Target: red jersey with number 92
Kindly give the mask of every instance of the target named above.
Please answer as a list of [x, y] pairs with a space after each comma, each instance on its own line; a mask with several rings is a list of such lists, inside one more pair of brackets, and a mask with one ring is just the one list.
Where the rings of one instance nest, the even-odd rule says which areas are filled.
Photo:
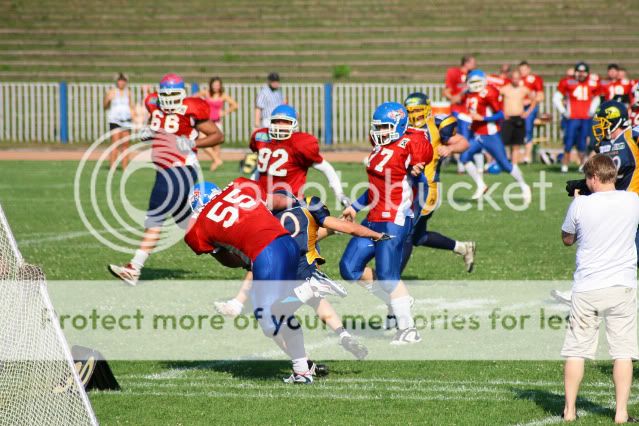
[[424, 132], [417, 129], [408, 128], [403, 137], [390, 144], [376, 147], [367, 159], [367, 170], [369, 181], [368, 202], [371, 207], [367, 219], [371, 222], [392, 222], [403, 227], [406, 217], [412, 217], [413, 192], [412, 185], [409, 177], [410, 173], [409, 168], [420, 163], [428, 164], [432, 161], [433, 153], [432, 147]]
[[265, 193], [269, 193], [278, 190], [285, 190], [298, 196], [302, 196], [302, 189], [306, 182], [308, 169], [315, 163], [321, 163], [323, 159], [319, 152], [318, 140], [313, 135], [303, 132], [294, 132], [288, 140], [274, 140], [270, 138], [268, 128], [262, 128], [255, 131], [251, 137], [250, 146], [251, 150], [258, 153], [257, 169], [260, 175], [258, 181]]
[[183, 99], [182, 110], [175, 113], [166, 113], [160, 109], [156, 93], [150, 93], [145, 100], [145, 105], [150, 114], [150, 129], [157, 133], [162, 133], [168, 137], [157, 137], [153, 143], [152, 158], [154, 163], [163, 168], [192, 165], [197, 163], [197, 148], [193, 149], [191, 153], [186, 154], [179, 152], [171, 141], [171, 136], [184, 136], [193, 140], [197, 139], [198, 131], [195, 127], [197, 123], [209, 119], [209, 106], [203, 99], [191, 97]]
[[264, 248], [277, 238], [288, 233], [277, 218], [275, 218], [262, 201], [262, 191], [254, 181], [241, 177], [231, 182], [225, 189], [208, 203], [195, 219], [192, 219], [189, 230], [185, 237], [185, 241], [194, 252], [198, 254], [210, 253], [219, 248], [225, 248], [246, 260], [254, 261]]

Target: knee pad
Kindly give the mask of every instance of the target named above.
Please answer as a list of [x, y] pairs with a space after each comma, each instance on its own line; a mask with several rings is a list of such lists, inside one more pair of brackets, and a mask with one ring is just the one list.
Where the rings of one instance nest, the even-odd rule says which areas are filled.
[[398, 280], [390, 280], [386, 281], [380, 279], [377, 283], [387, 294], [391, 294], [395, 289], [398, 286], [399, 282]]

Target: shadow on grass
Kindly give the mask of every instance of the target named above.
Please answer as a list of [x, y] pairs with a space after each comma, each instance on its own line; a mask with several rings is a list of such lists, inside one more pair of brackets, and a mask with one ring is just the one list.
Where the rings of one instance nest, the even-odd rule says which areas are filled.
[[213, 360], [211, 361], [176, 361], [163, 363], [168, 368], [177, 370], [192, 371], [212, 371], [229, 374], [236, 378], [266, 380], [280, 379], [290, 373], [291, 369], [291, 364], [287, 361], [248, 361], [226, 360]]
[[[533, 402], [545, 411], [548, 415], [561, 416], [563, 412], [564, 404], [564, 395], [546, 391], [539, 389], [522, 389], [512, 388], [511, 390], [515, 395], [517, 399], [524, 400], [528, 400]], [[586, 398], [577, 397], [577, 411], [584, 411], [591, 414], [596, 414], [614, 418], [615, 411], [610, 408], [603, 406], [593, 402]]]
[[146, 280], [169, 279], [183, 278], [187, 276], [192, 272], [182, 269], [175, 269], [159, 268], [145, 267], [142, 274], [142, 279]]

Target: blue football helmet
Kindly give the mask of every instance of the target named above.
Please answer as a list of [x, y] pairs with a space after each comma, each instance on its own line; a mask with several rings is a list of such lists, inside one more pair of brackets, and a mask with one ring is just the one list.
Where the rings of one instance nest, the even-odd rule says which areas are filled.
[[158, 95], [159, 105], [161, 110], [167, 113], [174, 113], [178, 112], [182, 105], [183, 100], [186, 98], [186, 91], [184, 79], [176, 74], [171, 73], [166, 75], [160, 80]]
[[439, 131], [440, 139], [443, 144], [447, 144], [450, 138], [456, 134], [457, 130], [457, 119], [452, 115], [439, 114], [435, 116], [435, 123]]
[[211, 182], [205, 181], [196, 184], [189, 195], [189, 201], [192, 212], [199, 212], [203, 208], [216, 196], [221, 192], [220, 188], [215, 184]]
[[374, 112], [371, 123], [370, 135], [374, 144], [378, 146], [387, 145], [400, 139], [406, 132], [408, 125], [408, 112], [402, 104], [395, 102], [385, 102], [378, 106]]
[[[283, 104], [278, 106], [273, 110], [270, 118], [269, 135], [273, 140], [285, 140], [291, 137], [294, 132], [298, 131], [298, 116], [296, 110], [290, 105]], [[275, 123], [273, 121], [286, 121], [291, 124]]]
[[483, 91], [487, 84], [487, 76], [482, 70], [476, 69], [469, 72], [467, 76], [466, 83], [467, 81], [468, 90], [473, 93], [477, 93]]

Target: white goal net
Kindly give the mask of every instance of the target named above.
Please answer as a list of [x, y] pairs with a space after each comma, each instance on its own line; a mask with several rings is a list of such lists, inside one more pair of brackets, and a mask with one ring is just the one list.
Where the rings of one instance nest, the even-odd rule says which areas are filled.
[[1, 206], [0, 207], [0, 425], [98, 425], [86, 393], [76, 372], [66, 340], [59, 327], [48, 294], [45, 278], [40, 268], [24, 263]]

